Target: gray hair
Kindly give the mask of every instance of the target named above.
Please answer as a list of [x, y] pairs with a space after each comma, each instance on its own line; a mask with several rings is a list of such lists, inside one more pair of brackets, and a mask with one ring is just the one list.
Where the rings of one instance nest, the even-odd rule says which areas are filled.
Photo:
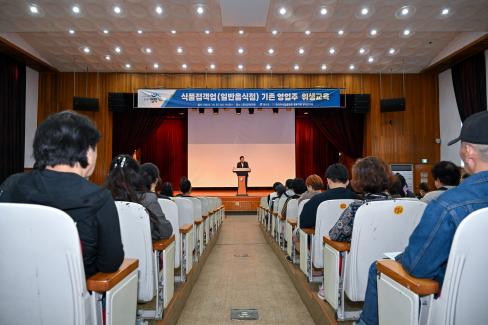
[[485, 161], [483, 162], [488, 162], [488, 145], [482, 144], [469, 144], [472, 145], [474, 149], [478, 152], [480, 160]]

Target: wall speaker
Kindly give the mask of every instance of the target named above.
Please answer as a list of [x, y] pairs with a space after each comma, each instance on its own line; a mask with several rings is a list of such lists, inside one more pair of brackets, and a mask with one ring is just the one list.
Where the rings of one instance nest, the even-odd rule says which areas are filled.
[[131, 109], [135, 106], [137, 106], [137, 94], [131, 93], [109, 93], [108, 96], [108, 107], [109, 111], [115, 112], [119, 112], [126, 111]]
[[98, 98], [77, 97], [75, 95], [73, 98], [73, 109], [79, 111], [95, 111], [95, 112], [99, 111], [99, 102]]
[[388, 112], [405, 111], [405, 97], [402, 97], [398, 98], [384, 99], [380, 100], [380, 106], [381, 112]]
[[341, 95], [341, 106], [344, 107], [354, 113], [367, 114], [370, 110], [370, 94], [349, 94], [345, 95]]

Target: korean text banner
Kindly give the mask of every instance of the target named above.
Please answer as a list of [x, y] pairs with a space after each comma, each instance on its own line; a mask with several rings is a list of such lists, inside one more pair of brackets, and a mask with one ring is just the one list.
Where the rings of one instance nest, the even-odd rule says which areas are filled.
[[340, 89], [250, 89], [179, 89], [175, 90], [165, 89], [138, 89], [138, 107], [175, 108], [317, 108], [340, 107]]

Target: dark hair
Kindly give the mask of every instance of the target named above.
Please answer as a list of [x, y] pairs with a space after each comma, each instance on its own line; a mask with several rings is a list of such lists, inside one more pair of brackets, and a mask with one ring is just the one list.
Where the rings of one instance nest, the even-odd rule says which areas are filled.
[[179, 185], [180, 187], [180, 191], [183, 193], [189, 193], [191, 190], [191, 183], [189, 179], [187, 177], [183, 176], [184, 177], [181, 177]]
[[460, 177], [461, 177], [459, 169], [455, 164], [449, 161], [441, 161], [433, 166], [431, 172], [434, 179], [438, 179], [443, 185], [451, 186], [455, 186], [459, 185], [460, 181]]
[[74, 166], [78, 162], [82, 168], [88, 167], [87, 152], [89, 148], [95, 149], [100, 137], [100, 133], [91, 121], [86, 117], [76, 113], [68, 111], [64, 111], [52, 115], [39, 125], [36, 131], [33, 143], [33, 153], [37, 168], [41, 170], [47, 166], [66, 165]]
[[292, 188], [295, 194], [301, 195], [302, 194], [307, 191], [307, 187], [304, 180], [301, 178], [295, 178], [293, 181]]
[[346, 167], [342, 164], [340, 163], [337, 163], [330, 165], [327, 169], [324, 176], [334, 182], [338, 182], [345, 183], [348, 181], [349, 177], [348, 171]]
[[293, 185], [293, 179], [287, 179], [285, 183], [286, 189], [291, 189]]
[[286, 189], [284, 185], [280, 183], [280, 184], [276, 186], [277, 197], [279, 198], [280, 197], [286, 192]]
[[423, 190], [425, 192], [429, 192], [430, 190], [428, 185], [429, 184], [425, 182], [421, 182], [419, 185], [419, 190]]
[[405, 197], [406, 195], [406, 191], [405, 193], [404, 187], [401, 180], [401, 175], [397, 173], [397, 174], [393, 176], [392, 181], [389, 187], [388, 192], [389, 192], [391, 196], [401, 197]]
[[272, 187], [274, 191], [275, 190], [276, 191], [277, 186], [281, 184], [282, 185], [284, 185], [280, 182], [275, 182]]
[[173, 191], [173, 190], [171, 182], [164, 182], [161, 187], [160, 192], [161, 195], [166, 195], [164, 196], [172, 197], [174, 196]]
[[140, 200], [139, 193], [144, 191], [144, 187], [141, 175], [140, 174], [140, 167], [137, 161], [127, 154], [122, 154], [115, 157], [110, 164], [110, 171], [105, 183], [105, 187], [112, 193], [114, 200], [135, 202], [139, 203]]
[[245, 158], [243, 157], [245, 156], [240, 156], [240, 158], [239, 159]]
[[140, 173], [142, 182], [144, 187], [147, 192], [151, 189], [151, 185], [159, 180], [159, 170], [157, 166], [155, 164], [151, 163], [145, 163], [140, 166]]
[[383, 192], [389, 188], [391, 176], [392, 176], [390, 169], [383, 160], [373, 156], [369, 156], [358, 160], [353, 166], [352, 171], [352, 187], [356, 192], [363, 193], [379, 193]]
[[309, 176], [308, 176], [305, 182], [306, 184], [306, 186], [311, 186], [313, 190], [320, 190], [324, 188], [324, 184], [323, 181], [319, 175], [313, 174]]

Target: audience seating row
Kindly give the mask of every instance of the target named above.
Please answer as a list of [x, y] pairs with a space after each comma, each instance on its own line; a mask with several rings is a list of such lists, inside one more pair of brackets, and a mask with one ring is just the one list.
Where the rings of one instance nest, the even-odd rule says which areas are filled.
[[[225, 214], [221, 199], [208, 197], [179, 197], [172, 200], [159, 199], [158, 202], [174, 230], [171, 238], [154, 242], [151, 238], [149, 215], [143, 206], [130, 202], [116, 202], [119, 217], [125, 260], [117, 272], [108, 274], [98, 273], [86, 280], [84, 271], [79, 238], [75, 224], [67, 214], [57, 209], [37, 205], [0, 203], [0, 220], [1, 238], [0, 258], [4, 261], [0, 275], [0, 324], [122, 324], [145, 323], [149, 320], [162, 319], [164, 310], [172, 299], [176, 282], [184, 282], [191, 269], [217, 232], [222, 224]], [[153, 302], [151, 309], [147, 309], [141, 304]], [[179, 270], [179, 276], [175, 277], [175, 269]], [[25, 306], [29, 306], [29, 312], [25, 313]]]

